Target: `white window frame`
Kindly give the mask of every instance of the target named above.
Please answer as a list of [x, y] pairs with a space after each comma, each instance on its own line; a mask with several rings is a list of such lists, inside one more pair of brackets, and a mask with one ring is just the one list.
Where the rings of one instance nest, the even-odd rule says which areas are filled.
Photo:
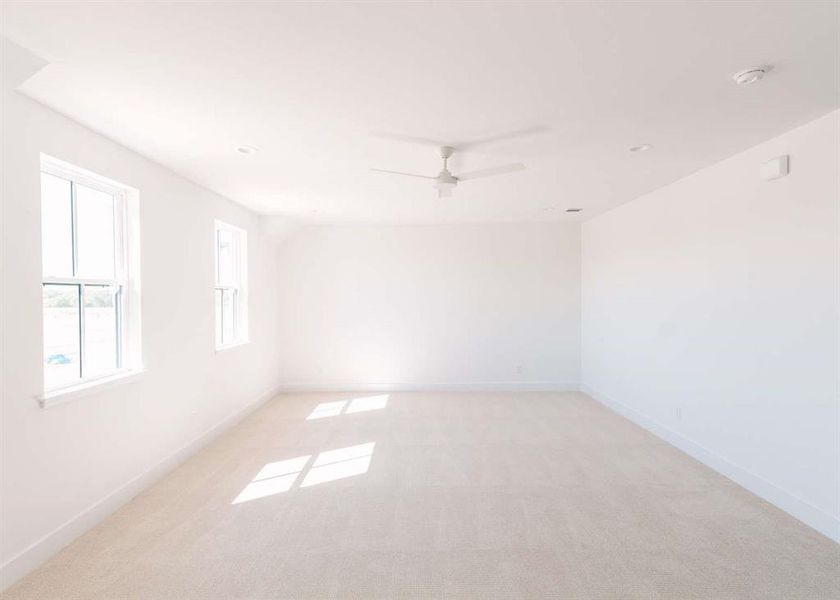
[[[216, 294], [232, 293], [234, 306], [233, 315], [233, 324], [234, 336], [232, 340], [222, 340], [219, 330], [224, 331], [224, 313], [214, 314], [214, 341], [216, 351], [220, 351], [249, 343], [248, 312], [248, 273], [247, 232], [243, 229], [215, 219], [214, 226], [214, 253], [215, 261], [214, 278], [215, 282], [213, 299], [214, 313], [221, 310], [221, 304], [216, 301]], [[234, 274], [233, 282], [220, 282], [220, 263], [219, 259], [220, 235], [222, 231], [231, 232], [234, 243], [232, 250]]]
[[[55, 403], [62, 396], [74, 396], [93, 387], [143, 372], [141, 357], [139, 285], [139, 214], [137, 203], [138, 197], [137, 190], [55, 158], [41, 154], [41, 172], [69, 181], [71, 185], [72, 262], [74, 275], [69, 277], [59, 277], [42, 274], [42, 285], [69, 285], [78, 287], [79, 311], [80, 378], [68, 383], [48, 388], [43, 377], [44, 384], [43, 393], [37, 397], [42, 407]], [[81, 277], [74, 274], [78, 272], [78, 242], [76, 210], [76, 185], [82, 185], [111, 195], [114, 199], [114, 277], [109, 279]], [[111, 286], [115, 288], [116, 335], [117, 341], [117, 369], [84, 378], [85, 350], [85, 316], [84, 303], [86, 286]]]

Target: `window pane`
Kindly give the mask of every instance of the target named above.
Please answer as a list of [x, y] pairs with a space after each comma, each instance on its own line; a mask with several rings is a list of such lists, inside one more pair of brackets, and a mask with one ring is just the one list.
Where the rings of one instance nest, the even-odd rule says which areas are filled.
[[114, 235], [114, 199], [112, 195], [78, 184], [75, 191], [76, 203], [78, 270], [77, 276], [110, 279], [114, 277], [114, 250], [115, 246]]
[[216, 325], [215, 329], [216, 335], [216, 345], [218, 346], [223, 343], [222, 338], [222, 299], [223, 291], [219, 289], [215, 289], [215, 321]]
[[110, 373], [118, 368], [118, 325], [115, 298], [116, 288], [109, 286], [99, 286], [85, 285], [84, 290], [84, 340], [85, 348], [83, 370], [84, 378]]
[[64, 276], [68, 277], [73, 275], [71, 198], [71, 185], [69, 181], [46, 173], [41, 173], [41, 198], [42, 208], [41, 212], [42, 232], [42, 266], [44, 276]]
[[79, 285], [43, 285], [44, 336], [44, 370], [45, 388], [52, 388], [78, 380], [80, 376], [80, 338]]
[[222, 285], [236, 285], [236, 280], [235, 247], [234, 249], [235, 239], [234, 231], [219, 229], [217, 233], [217, 284]]
[[229, 289], [223, 290], [222, 307], [222, 343], [227, 344], [235, 341], [235, 309], [236, 299], [235, 290]]

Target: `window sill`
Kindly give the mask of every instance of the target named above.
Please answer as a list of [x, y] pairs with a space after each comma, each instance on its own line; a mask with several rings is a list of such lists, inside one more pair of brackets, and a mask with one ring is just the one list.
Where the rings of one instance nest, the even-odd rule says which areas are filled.
[[146, 371], [142, 369], [137, 369], [120, 371], [100, 378], [90, 380], [74, 385], [48, 391], [36, 397], [41, 408], [46, 408], [98, 392], [135, 379]]
[[246, 345], [250, 343], [251, 340], [245, 339], [240, 341], [234, 342], [220, 346], [216, 346], [215, 349], [216, 353], [218, 353], [230, 349]]

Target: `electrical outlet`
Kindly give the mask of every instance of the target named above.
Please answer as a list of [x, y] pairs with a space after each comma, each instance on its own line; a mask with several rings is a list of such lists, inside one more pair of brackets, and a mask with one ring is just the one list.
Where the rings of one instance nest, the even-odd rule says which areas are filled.
[[518, 375], [522, 375], [523, 371], [523, 366], [521, 365], [517, 365], [516, 368], [516, 372]]
[[675, 411], [675, 415], [677, 420], [681, 420], [682, 418], [682, 407], [676, 407]]

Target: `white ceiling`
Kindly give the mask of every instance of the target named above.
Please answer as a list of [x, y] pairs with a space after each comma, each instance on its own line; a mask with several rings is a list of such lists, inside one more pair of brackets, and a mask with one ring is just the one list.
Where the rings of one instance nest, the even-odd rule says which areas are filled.
[[[837, 2], [670, 2], [602, 3], [117, 3], [4, 3], [3, 34], [51, 63], [22, 86], [21, 91], [185, 176], [259, 212], [318, 221], [438, 222], [584, 219], [650, 191], [840, 106], [840, 14]], [[388, 131], [456, 142], [528, 128], [547, 128], [546, 132], [489, 145], [453, 157], [453, 172], [523, 161], [527, 171], [462, 183], [451, 198], [438, 199], [427, 180], [371, 173], [370, 167], [434, 174], [441, 168], [435, 148], [380, 139], [371, 132]], [[745, 67], [770, 63], [774, 67], [767, 79], [753, 86], [737, 87], [729, 76]], [[255, 145], [261, 152], [247, 157], [234, 152], [235, 145]], [[644, 142], [655, 146], [648, 153], [630, 154], [627, 148]], [[573, 205], [586, 209], [578, 216], [562, 212]]]

